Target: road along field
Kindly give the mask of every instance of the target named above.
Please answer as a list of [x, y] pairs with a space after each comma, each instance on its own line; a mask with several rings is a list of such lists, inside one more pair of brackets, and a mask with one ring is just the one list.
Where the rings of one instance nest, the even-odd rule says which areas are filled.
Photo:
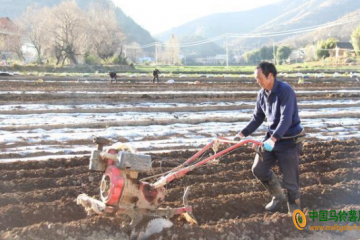
[[[76, 196], [83, 193], [98, 197], [101, 173], [88, 172], [89, 151], [94, 147], [91, 142], [92, 135], [107, 137], [113, 141], [127, 142], [140, 151], [151, 155], [153, 159], [153, 174], [160, 173], [178, 165], [194, 154], [196, 150], [218, 135], [233, 135], [245, 125], [251, 116], [258, 88], [253, 79], [175, 79], [175, 84], [150, 84], [147, 79], [122, 79], [121, 83], [111, 85], [94, 79], [80, 80], [44, 78], [45, 82], [36, 83], [23, 77], [0, 80], [0, 179], [0, 239], [129, 239], [131, 230], [125, 222], [109, 217], [87, 216], [82, 207], [76, 204]], [[284, 206], [280, 213], [265, 213], [262, 208], [270, 198], [250, 172], [254, 152], [247, 148], [242, 148], [222, 158], [218, 162], [200, 168], [168, 185], [167, 206], [181, 206], [184, 187], [192, 186], [189, 198], [199, 225], [193, 226], [186, 223], [179, 217], [171, 219], [175, 226], [149, 237], [153, 239], [280, 239], [286, 238], [331, 239], [359, 239], [360, 231], [332, 231], [314, 232], [307, 228], [302, 231], [296, 229]], [[302, 120], [309, 137], [305, 144], [301, 164], [302, 203], [305, 210], [360, 210], [360, 151], [358, 147], [360, 132], [360, 84], [353, 78], [337, 79], [307, 79], [304, 84], [298, 84], [296, 79], [286, 79], [296, 90]], [[264, 125], [253, 137], [260, 140], [265, 129]], [[313, 223], [308, 217], [308, 225]], [[192, 84], [198, 80], [201, 84]]]

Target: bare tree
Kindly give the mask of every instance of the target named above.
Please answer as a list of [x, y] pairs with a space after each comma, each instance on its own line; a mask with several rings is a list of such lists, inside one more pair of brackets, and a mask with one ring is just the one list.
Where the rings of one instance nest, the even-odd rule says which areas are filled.
[[143, 53], [143, 51], [138, 43], [134, 42], [133, 42], [127, 47], [126, 52], [126, 56], [131, 62], [136, 63], [139, 57], [141, 57]]
[[49, 46], [49, 36], [47, 26], [49, 23], [49, 8], [36, 9], [33, 7], [29, 7], [20, 18], [17, 22], [18, 25], [22, 30], [29, 40], [34, 47], [37, 53], [37, 62], [40, 63], [42, 58], [45, 51], [45, 48]]
[[[114, 10], [114, 6], [104, 1], [91, 5], [86, 15], [77, 5], [75, 0], [63, 2], [56, 6], [50, 9], [48, 8], [36, 9], [32, 7], [27, 10], [18, 21], [20, 31], [25, 35], [35, 48], [38, 56], [37, 63], [45, 56], [50, 56], [56, 58], [56, 64], [65, 64], [67, 60], [74, 64], [78, 64], [78, 57], [88, 51], [106, 61], [116, 54], [121, 61], [123, 52], [122, 42], [126, 39], [118, 24]], [[18, 55], [20, 59], [23, 59], [21, 48], [21, 38], [11, 37], [13, 38], [5, 38], [4, 43], [10, 51], [14, 52]], [[141, 54], [139, 51], [135, 54]]]
[[61, 61], [63, 66], [67, 58], [65, 51], [65, 50], [64, 46], [60, 44], [60, 43], [55, 40], [51, 48], [50, 52], [53, 53], [53, 54], [56, 59], [56, 65], [58, 65]]
[[305, 61], [312, 61], [316, 60], [317, 56], [317, 54], [316, 56], [317, 48], [315, 45], [311, 45], [309, 44], [307, 45], [306, 46], [304, 51], [305, 55]]
[[23, 34], [20, 29], [18, 29], [18, 28], [14, 30], [13, 34], [10, 34], [5, 37], [5, 47], [8, 51], [16, 54], [19, 60], [23, 61], [25, 60], [23, 51], [22, 46], [23, 46], [22, 39], [22, 34]]
[[172, 65], [176, 64], [180, 62], [180, 44], [178, 38], [173, 35], [172, 36], [169, 40], [166, 46], [166, 61], [167, 63]]
[[53, 52], [57, 60], [57, 65], [62, 61], [63, 65], [68, 58], [73, 64], [78, 64], [77, 56], [81, 55], [81, 51], [83, 46], [85, 42], [85, 28], [84, 30], [85, 17], [83, 13], [76, 4], [75, 2], [71, 1], [61, 2], [58, 6], [55, 6], [51, 11], [51, 18], [52, 20], [48, 26], [48, 31], [51, 35], [52, 40]]
[[157, 48], [158, 62], [159, 63], [163, 64], [168, 63], [168, 59], [167, 48], [168, 47], [160, 46]]
[[111, 57], [120, 49], [121, 43], [125, 38], [117, 22], [115, 13], [113, 9], [109, 6], [102, 4], [92, 4], [89, 8], [87, 15], [89, 23], [88, 25], [87, 32], [88, 40], [90, 41], [91, 45], [98, 57], [105, 61]]

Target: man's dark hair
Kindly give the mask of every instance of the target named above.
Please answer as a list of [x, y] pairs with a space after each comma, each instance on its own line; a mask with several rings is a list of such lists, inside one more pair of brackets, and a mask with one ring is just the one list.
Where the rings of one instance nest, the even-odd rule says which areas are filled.
[[267, 62], [263, 61], [265, 62], [261, 62], [256, 68], [257, 69], [261, 69], [266, 78], [268, 77], [269, 73], [272, 73], [274, 77], [275, 78], [277, 74], [277, 72], [276, 68], [273, 63]]

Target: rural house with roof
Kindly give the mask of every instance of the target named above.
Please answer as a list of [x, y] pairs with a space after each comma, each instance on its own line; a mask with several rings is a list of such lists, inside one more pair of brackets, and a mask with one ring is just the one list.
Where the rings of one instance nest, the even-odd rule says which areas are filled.
[[349, 42], [337, 42], [335, 47], [333, 51], [330, 51], [330, 55], [334, 57], [344, 57], [355, 56], [355, 51], [352, 44]]

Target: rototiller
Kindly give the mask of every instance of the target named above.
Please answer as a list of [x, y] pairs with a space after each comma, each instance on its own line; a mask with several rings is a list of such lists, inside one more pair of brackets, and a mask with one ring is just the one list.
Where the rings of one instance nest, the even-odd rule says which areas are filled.
[[[256, 144], [254, 146], [262, 146], [261, 142], [252, 140], [234, 141], [226, 138], [220, 137], [209, 143], [202, 149], [182, 164], [169, 171], [149, 177], [139, 179], [139, 173], [150, 172], [152, 165], [151, 157], [147, 155], [138, 154], [135, 149], [121, 143], [117, 143], [104, 148], [104, 145], [109, 145], [110, 141], [96, 136], [92, 141], [98, 145], [97, 150], [93, 150], [91, 155], [89, 169], [91, 170], [104, 172], [100, 185], [100, 193], [101, 201], [83, 194], [79, 195], [77, 199], [77, 203], [83, 205], [88, 214], [108, 214], [121, 217], [125, 215], [131, 218], [131, 225], [136, 225], [144, 216], [157, 217], [165, 217], [169, 218], [175, 215], [183, 214], [187, 221], [197, 223], [192, 214], [192, 207], [188, 205], [189, 186], [184, 193], [183, 200], [184, 206], [179, 208], [159, 207], [164, 204], [166, 193], [166, 185], [174, 180], [182, 177], [189, 172], [226, 154], [248, 143]], [[224, 150], [218, 151], [221, 144], [227, 145]], [[154, 178], [152, 183], [147, 181]]]

